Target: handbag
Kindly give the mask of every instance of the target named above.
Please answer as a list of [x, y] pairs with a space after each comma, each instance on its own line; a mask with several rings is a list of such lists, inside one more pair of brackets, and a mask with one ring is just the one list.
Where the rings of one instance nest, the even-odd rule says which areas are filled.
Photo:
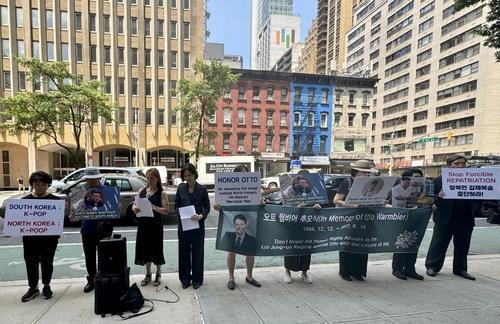
[[[124, 319], [129, 319], [135, 317], [140, 316], [153, 311], [154, 307], [153, 302], [149, 300], [144, 298], [139, 288], [136, 283], [135, 283], [130, 286], [126, 292], [120, 299], [120, 303], [121, 311], [125, 312], [129, 311], [135, 314], [127, 316], [119, 315]], [[139, 312], [143, 307], [146, 301], [150, 303], [149, 309], [144, 312], [140, 313]]]

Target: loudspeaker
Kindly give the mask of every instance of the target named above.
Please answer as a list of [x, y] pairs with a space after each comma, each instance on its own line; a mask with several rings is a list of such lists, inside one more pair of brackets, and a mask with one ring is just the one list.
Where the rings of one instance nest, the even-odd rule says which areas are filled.
[[114, 274], [120, 274], [125, 272], [127, 268], [127, 261], [126, 238], [121, 236], [120, 234], [115, 234], [111, 237], [105, 238], [99, 241], [98, 248], [98, 271], [101, 275]]
[[122, 311], [120, 303], [120, 299], [127, 291], [129, 287], [129, 276], [130, 268], [126, 268], [124, 272], [116, 274], [102, 274], [98, 273], [95, 278], [95, 301], [94, 308], [95, 314], [101, 314], [99, 315], [121, 313]]

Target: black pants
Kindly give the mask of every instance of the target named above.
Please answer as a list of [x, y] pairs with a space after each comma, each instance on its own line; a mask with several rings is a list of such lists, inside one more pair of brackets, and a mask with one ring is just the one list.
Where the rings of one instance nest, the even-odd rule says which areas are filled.
[[182, 284], [186, 284], [190, 282], [202, 284], [203, 283], [204, 261], [204, 242], [205, 232], [204, 228], [197, 229], [186, 231], [178, 230], [178, 234], [179, 242], [178, 246], [179, 260], [179, 278]]
[[284, 259], [284, 267], [289, 270], [294, 271], [308, 271], [310, 268], [311, 259], [311, 255], [301, 255], [297, 256], [285, 256]]
[[347, 252], [339, 251], [339, 260], [340, 274], [350, 276], [365, 276], [366, 278], [367, 270], [368, 254], [356, 253], [351, 253]]
[[392, 266], [393, 270], [396, 270], [401, 271], [405, 273], [411, 273], [415, 272], [415, 265], [417, 258], [417, 253], [394, 253], [393, 255]]
[[95, 276], [97, 272], [96, 261], [96, 249], [100, 240], [107, 237], [110, 237], [113, 231], [109, 232], [107, 231], [105, 232], [82, 234], [82, 241], [85, 258], [86, 267], [89, 279], [92, 280]]
[[453, 225], [451, 224], [435, 224], [431, 241], [425, 263], [426, 269], [432, 269], [437, 272], [441, 270], [444, 262], [448, 246], [452, 238], [453, 238], [454, 249], [453, 272], [457, 273], [461, 271], [467, 271], [467, 259], [473, 228], [472, 224], [468, 225], [463, 223]]
[[24, 237], [23, 242], [24, 258], [26, 266], [29, 288], [35, 288], [38, 286], [39, 276], [39, 265], [41, 265], [42, 281], [43, 285], [49, 285], [52, 277], [53, 269], [53, 261], [58, 242], [58, 238], [36, 238]]

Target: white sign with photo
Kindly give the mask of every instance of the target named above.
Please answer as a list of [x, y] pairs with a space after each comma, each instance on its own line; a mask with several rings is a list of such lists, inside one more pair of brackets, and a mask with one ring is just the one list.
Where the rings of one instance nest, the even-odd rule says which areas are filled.
[[255, 205], [259, 205], [261, 200], [261, 177], [259, 172], [217, 172], [214, 179], [215, 195], [215, 201], [221, 206]]
[[387, 197], [398, 177], [357, 177], [351, 186], [351, 188], [345, 200], [346, 204], [354, 205], [373, 206], [382, 206], [386, 201]]
[[500, 199], [500, 168], [492, 167], [486, 167], [482, 168], [442, 168], [442, 189], [445, 195], [443, 199], [487, 199], [496, 200]]
[[63, 200], [35, 199], [6, 199], [6, 212], [4, 224], [4, 234], [12, 236], [32, 236], [61, 235], [63, 232], [64, 219], [65, 201]]

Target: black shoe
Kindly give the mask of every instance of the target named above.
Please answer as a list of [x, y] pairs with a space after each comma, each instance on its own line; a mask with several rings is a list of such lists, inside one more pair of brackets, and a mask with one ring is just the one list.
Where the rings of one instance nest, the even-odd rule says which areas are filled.
[[84, 293], [86, 293], [90, 292], [95, 289], [95, 284], [94, 277], [87, 276], [87, 283], [84, 288]]
[[405, 275], [402, 271], [398, 270], [393, 270], [392, 275], [399, 279], [403, 280], [407, 280], [407, 275]]
[[250, 284], [256, 287], [261, 287], [261, 284], [256, 280], [252, 278], [253, 279], [250, 279], [246, 278], [245, 281]]
[[22, 302], [26, 302], [31, 300], [33, 299], [40, 294], [40, 292], [38, 288], [29, 288], [28, 292], [22, 296]]
[[476, 278], [467, 272], [465, 271], [461, 271], [459, 272], [454, 272], [455, 275], [462, 277], [469, 280], [476, 280]]
[[339, 273], [339, 275], [343, 280], [348, 281], [352, 281], [352, 279], [349, 275], [345, 275], [341, 273]]
[[438, 274], [437, 273], [434, 269], [430, 268], [429, 267], [426, 271], [426, 274], [429, 276], [434, 277]]
[[424, 277], [421, 275], [417, 273], [415, 272], [417, 271], [409, 271], [411, 272], [406, 272], [406, 276], [409, 278], [412, 278], [418, 280], [424, 280]]
[[227, 288], [230, 290], [234, 290], [236, 285], [235, 286], [235, 281], [233, 280], [229, 280], [227, 284]]
[[185, 289], [187, 289], [190, 285], [192, 283], [188, 282], [183, 282], [182, 284], [182, 288]]
[[53, 293], [49, 285], [44, 285], [43, 290], [42, 288], [42, 293], [45, 299], [49, 299], [52, 298], [53, 294]]
[[353, 275], [352, 277], [359, 281], [364, 281], [364, 279], [362, 275]]
[[202, 284], [200, 283], [193, 283], [193, 289], [197, 289], [201, 287]]

